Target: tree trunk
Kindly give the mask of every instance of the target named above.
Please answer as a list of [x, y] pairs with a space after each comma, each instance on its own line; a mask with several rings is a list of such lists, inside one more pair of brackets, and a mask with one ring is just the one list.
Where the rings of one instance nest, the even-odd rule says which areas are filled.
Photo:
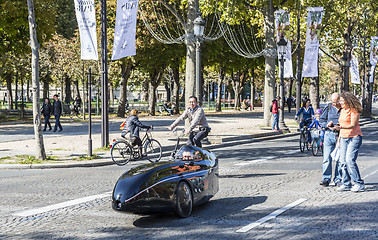
[[27, 97], [27, 101], [30, 101], [30, 80], [31, 79], [27, 78], [27, 90], [26, 88], [27, 94], [26, 92]]
[[314, 78], [310, 78], [310, 82], [309, 97], [311, 101], [314, 110], [315, 110], [319, 108], [319, 78], [317, 77], [312, 77]]
[[195, 95], [195, 63], [196, 55], [195, 48], [194, 27], [193, 20], [197, 17], [198, 1], [194, 0], [188, 0], [187, 17], [185, 33], [186, 33], [186, 46], [187, 50], [186, 55], [186, 66], [185, 89], [185, 108], [189, 108], [189, 97]]
[[173, 102], [172, 105], [174, 114], [179, 114], [180, 98], [179, 94], [180, 86], [179, 70], [179, 66], [178, 65], [172, 68], [174, 84], [172, 102]]
[[33, 0], [27, 0], [29, 20], [30, 42], [32, 53], [32, 76], [33, 98], [33, 117], [34, 127], [35, 139], [37, 143], [37, 158], [42, 160], [46, 160], [46, 155], [44, 147], [43, 137], [41, 129], [40, 101], [39, 96], [40, 92], [39, 75], [39, 50], [40, 46], [37, 39], [36, 25], [34, 11], [34, 7]]
[[118, 107], [117, 116], [120, 117], [125, 117], [125, 106], [127, 102], [127, 86], [128, 80], [131, 74], [132, 66], [132, 64], [130, 63], [126, 64], [123, 60], [121, 66], [121, 76], [120, 89], [120, 93]]
[[148, 87], [149, 83], [148, 80], [144, 80], [142, 84], [142, 91], [140, 95], [141, 101], [145, 101], [144, 102], [148, 101], [149, 97], [149, 92], [148, 94], [149, 86]]
[[43, 80], [43, 99], [48, 98], [49, 85], [47, 81], [47, 80], [46, 78], [44, 82]]
[[275, 60], [276, 56], [275, 39], [274, 35], [275, 31], [274, 22], [274, 15], [273, 0], [268, 0], [267, 3], [264, 16], [265, 40], [265, 47], [268, 52], [265, 56], [265, 73], [264, 96], [264, 123], [267, 127], [271, 125], [270, 118], [271, 120], [270, 106], [272, 101], [274, 97], [275, 79]]
[[171, 81], [173, 77], [171, 76], [170, 75], [170, 80], [169, 82], [167, 81], [164, 82], [164, 86], [166, 91], [167, 96], [166, 99], [167, 102], [171, 102], [171, 93], [170, 84], [169, 84]]
[[12, 91], [12, 76], [11, 74], [7, 74], [6, 77], [7, 93], [7, 99], [8, 105], [8, 109], [13, 109], [13, 99], [12, 94], [13, 96]]
[[[221, 106], [222, 108], [222, 88], [224, 76], [224, 71], [222, 67], [219, 69], [218, 80], [217, 85], [218, 83], [218, 85], [216, 107], [216, 112], [220, 112], [222, 111]], [[224, 90], [224, 97], [225, 95], [225, 88]]]
[[254, 110], [255, 106], [254, 102], [255, 98], [255, 78], [254, 69], [252, 69], [251, 72], [251, 77], [250, 81], [251, 87], [251, 94], [250, 92], [251, 97], [250, 102], [251, 106], [251, 110]]
[[18, 72], [16, 72], [15, 81], [15, 109], [18, 109]]
[[72, 98], [71, 97], [71, 81], [70, 77], [66, 75], [64, 79], [65, 79], [65, 98], [64, 102], [67, 104], [70, 104]]
[[24, 106], [25, 108], [24, 101], [24, 94], [23, 83], [24, 85], [23, 76], [24, 78], [23, 73], [23, 71], [21, 70], [22, 71], [21, 74], [21, 119], [24, 119]]
[[74, 100], [76, 97], [76, 96], [80, 96], [78, 97], [81, 98], [80, 93], [79, 85], [79, 81], [77, 80], [74, 81], [75, 91], [74, 90], [75, 94], [73, 97]]
[[152, 74], [150, 74], [149, 91], [149, 111], [149, 115], [154, 116], [155, 116], [156, 95], [156, 90], [160, 83], [161, 77], [162, 74], [159, 72], [155, 70], [156, 71]]

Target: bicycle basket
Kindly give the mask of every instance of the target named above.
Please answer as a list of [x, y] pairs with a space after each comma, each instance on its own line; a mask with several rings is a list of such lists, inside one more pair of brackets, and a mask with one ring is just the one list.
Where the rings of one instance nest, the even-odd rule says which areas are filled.
[[320, 134], [320, 130], [318, 129], [312, 129], [311, 132], [311, 136], [314, 140], [314, 138], [319, 138]]

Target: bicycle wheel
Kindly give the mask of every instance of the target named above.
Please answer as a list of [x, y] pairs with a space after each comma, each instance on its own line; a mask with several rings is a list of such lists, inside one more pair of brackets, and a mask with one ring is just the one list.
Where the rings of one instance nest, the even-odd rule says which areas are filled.
[[317, 156], [319, 148], [318, 143], [318, 141], [315, 137], [312, 142], [312, 146], [311, 149], [312, 147], [312, 152], [313, 156]]
[[157, 162], [161, 159], [162, 153], [162, 149], [160, 144], [157, 140], [153, 139], [150, 139], [145, 143], [144, 150], [147, 157], [150, 162]]
[[130, 145], [125, 141], [116, 141], [112, 146], [110, 152], [111, 150], [111, 157], [114, 163], [115, 163], [120, 166], [122, 166], [126, 164], [130, 161], [132, 157], [133, 151]]
[[305, 144], [307, 151], [310, 151], [311, 144], [312, 143], [308, 141], [309, 137], [308, 133], [306, 131], [305, 136]]
[[305, 141], [306, 143], [305, 138], [305, 134], [301, 132], [300, 137], [299, 144], [301, 153], [302, 152], [304, 152], [305, 146]]

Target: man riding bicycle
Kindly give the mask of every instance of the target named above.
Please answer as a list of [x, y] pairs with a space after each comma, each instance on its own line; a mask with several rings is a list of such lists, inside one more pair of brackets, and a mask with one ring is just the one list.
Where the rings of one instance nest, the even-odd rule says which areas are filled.
[[178, 124], [188, 118], [190, 125], [188, 130], [184, 133], [189, 134], [189, 139], [188, 144], [195, 145], [198, 147], [202, 147], [201, 140], [207, 136], [211, 129], [208, 124], [204, 111], [198, 104], [197, 98], [194, 95], [189, 98], [189, 108], [185, 110], [185, 111], [175, 122], [171, 124], [168, 128], [170, 130], [174, 129]]

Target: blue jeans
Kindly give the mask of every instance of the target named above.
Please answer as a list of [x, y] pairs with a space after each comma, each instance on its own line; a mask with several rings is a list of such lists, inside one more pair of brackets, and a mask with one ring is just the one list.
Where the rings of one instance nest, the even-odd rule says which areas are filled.
[[63, 129], [60, 122], [60, 115], [54, 115], [55, 117], [55, 122], [54, 131], [56, 131], [59, 126], [60, 131], [61, 130], [63, 130]]
[[275, 114], [276, 113], [272, 113], [273, 118], [273, 122], [272, 129], [273, 130], [275, 129], [275, 125], [277, 130], [279, 130], [279, 113]]
[[352, 186], [351, 178], [355, 184], [361, 185], [365, 184], [361, 177], [356, 161], [360, 147], [362, 143], [362, 137], [360, 136], [349, 138], [340, 138], [340, 160], [343, 177], [343, 184], [346, 186]]
[[[336, 143], [336, 137], [335, 133], [330, 131], [326, 131], [324, 135], [324, 139], [323, 148], [324, 149], [323, 156], [323, 180], [330, 182], [331, 182], [332, 174], [332, 159], [331, 154], [334, 149], [335, 149]], [[340, 162], [338, 158], [335, 164], [334, 182], [336, 183], [341, 181], [342, 179], [342, 174], [340, 166]]]

